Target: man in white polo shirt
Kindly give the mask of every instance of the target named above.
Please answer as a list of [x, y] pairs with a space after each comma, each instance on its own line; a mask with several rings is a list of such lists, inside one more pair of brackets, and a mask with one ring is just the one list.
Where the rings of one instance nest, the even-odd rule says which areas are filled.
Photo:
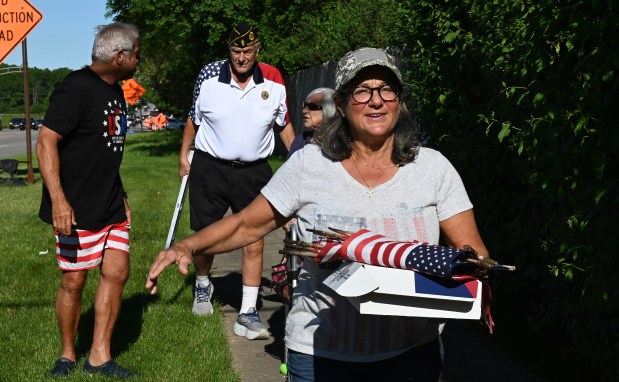
[[[257, 61], [261, 41], [252, 26], [241, 23], [231, 29], [228, 36], [229, 56], [227, 60], [209, 63], [203, 67], [195, 84], [193, 102], [184, 131], [179, 163], [179, 174], [181, 178], [192, 170], [189, 180], [190, 194], [190, 225], [192, 230], [197, 231], [221, 219], [229, 208], [235, 213], [247, 206], [260, 192], [272, 176], [272, 171], [266, 159], [274, 152], [276, 131], [288, 150], [294, 137], [294, 132], [287, 113], [286, 89], [281, 73], [274, 67]], [[234, 334], [251, 339], [268, 339], [268, 330], [261, 322], [256, 309], [256, 305], [262, 272], [263, 239], [243, 248], [242, 278], [243, 282], [243, 299], [234, 329]], [[196, 279], [193, 313], [200, 315], [212, 314], [213, 309], [211, 301], [213, 287], [208, 277], [213, 261], [212, 256], [194, 256]], [[188, 153], [195, 138], [195, 150], [191, 166], [188, 160]]]

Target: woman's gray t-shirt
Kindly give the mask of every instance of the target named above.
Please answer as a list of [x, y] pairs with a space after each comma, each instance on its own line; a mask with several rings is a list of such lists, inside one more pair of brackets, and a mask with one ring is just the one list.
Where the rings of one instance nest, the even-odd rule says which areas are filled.
[[[448, 160], [436, 150], [421, 148], [415, 161], [400, 168], [392, 179], [373, 189], [373, 196], [369, 197], [367, 187], [351, 177], [341, 164], [324, 157], [318, 145], [311, 144], [295, 153], [275, 174], [273, 179], [260, 191], [283, 216], [298, 217], [299, 239], [309, 242], [319, 239], [306, 228], [325, 230], [331, 227], [354, 232], [362, 228], [402, 241], [418, 240], [438, 244], [440, 232], [439, 222], [472, 208], [460, 176]], [[295, 291], [293, 306], [287, 317], [285, 342], [288, 348], [299, 352], [343, 361], [370, 362], [388, 358], [432, 340], [441, 333], [444, 321], [440, 319], [369, 315], [361, 315], [350, 303], [322, 283], [334, 269], [322, 269], [310, 260], [305, 260]]]

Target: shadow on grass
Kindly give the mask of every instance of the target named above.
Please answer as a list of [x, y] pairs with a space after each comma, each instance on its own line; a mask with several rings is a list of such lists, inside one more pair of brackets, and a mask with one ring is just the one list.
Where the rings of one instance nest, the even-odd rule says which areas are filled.
[[[148, 305], [156, 301], [158, 297], [146, 293], [142, 293], [123, 300], [112, 338], [111, 349], [113, 357], [121, 354], [127, 350], [140, 336], [143, 323], [143, 315]], [[78, 358], [86, 356], [90, 349], [93, 337], [94, 319], [94, 305], [86, 312], [82, 313], [78, 329], [78, 333], [76, 345], [76, 350]]]
[[167, 301], [164, 303], [168, 304], [172, 304], [176, 303], [178, 299], [188, 288], [192, 288], [192, 294], [194, 293], [193, 288], [195, 284], [195, 274], [188, 277], [185, 277], [183, 283], [176, 293]]
[[27, 178], [18, 177], [6, 178], [0, 177], [0, 186], [6, 187], [10, 187], [25, 186], [27, 182]]
[[[14, 172], [15, 176], [22, 177], [26, 177], [28, 172], [27, 168], [23, 169], [19, 169]], [[40, 174], [40, 171], [38, 167], [33, 167], [32, 172], [33, 170], [33, 174]]]

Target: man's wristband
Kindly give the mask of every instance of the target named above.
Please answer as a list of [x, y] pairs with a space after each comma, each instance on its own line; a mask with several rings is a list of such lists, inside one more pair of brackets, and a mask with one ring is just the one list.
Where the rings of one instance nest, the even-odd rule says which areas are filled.
[[128, 196], [126, 192], [123, 192], [123, 197], [126, 199], [128, 199]]

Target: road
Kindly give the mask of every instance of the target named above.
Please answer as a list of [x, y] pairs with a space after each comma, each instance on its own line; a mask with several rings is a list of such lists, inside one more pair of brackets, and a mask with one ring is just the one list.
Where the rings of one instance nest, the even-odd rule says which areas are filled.
[[[25, 155], [27, 150], [26, 145], [26, 132], [15, 129], [12, 130], [7, 127], [3, 126], [3, 128], [0, 132], [0, 159], [4, 159], [11, 158], [17, 155]], [[31, 130], [32, 151], [32, 155], [36, 156], [36, 150], [35, 146], [38, 136], [39, 130]], [[130, 128], [128, 133], [132, 133], [151, 132], [151, 130], [145, 128], [141, 129], [139, 126], [136, 128]]]
[[[0, 159], [10, 158], [21, 154], [25, 154], [27, 150], [26, 143], [26, 131], [22, 131], [15, 129], [12, 130], [3, 126], [3, 128], [0, 132]], [[38, 130], [31, 130], [31, 135], [33, 155], [35, 155], [35, 145], [38, 135]]]

